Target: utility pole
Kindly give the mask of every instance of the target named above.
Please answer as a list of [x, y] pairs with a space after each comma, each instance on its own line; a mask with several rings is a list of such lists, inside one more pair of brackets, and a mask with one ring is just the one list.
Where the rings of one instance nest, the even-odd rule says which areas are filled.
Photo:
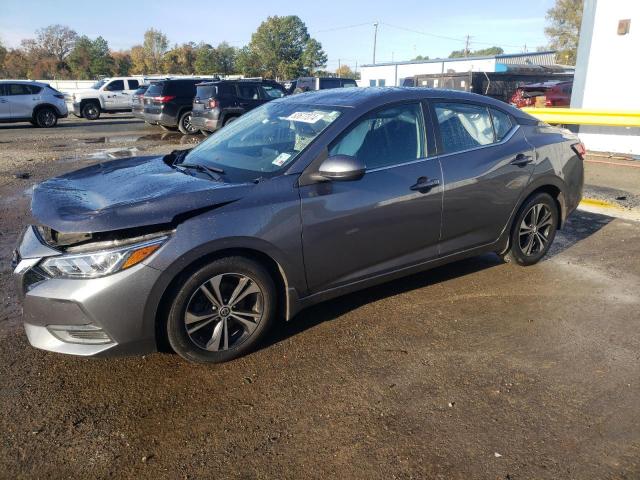
[[341, 59], [338, 59], [338, 66], [339, 64], [337, 72], [338, 74], [338, 78], [342, 77], [341, 76]]
[[377, 36], [378, 26], [378, 22], [376, 22], [372, 25], [374, 26], [374, 33], [373, 52], [373, 65], [377, 64], [376, 63], [376, 50]]
[[470, 37], [469, 35], [466, 35], [465, 46], [464, 53], [464, 57], [468, 57], [469, 55]]

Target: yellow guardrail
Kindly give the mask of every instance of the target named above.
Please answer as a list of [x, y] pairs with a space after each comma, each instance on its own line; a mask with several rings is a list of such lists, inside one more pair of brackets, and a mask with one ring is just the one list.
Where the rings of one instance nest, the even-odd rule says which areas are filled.
[[527, 107], [521, 109], [534, 116], [540, 120], [552, 124], [566, 124], [585, 125], [608, 126], [631, 127], [640, 127], [640, 112], [592, 110], [564, 108], [537, 108]]

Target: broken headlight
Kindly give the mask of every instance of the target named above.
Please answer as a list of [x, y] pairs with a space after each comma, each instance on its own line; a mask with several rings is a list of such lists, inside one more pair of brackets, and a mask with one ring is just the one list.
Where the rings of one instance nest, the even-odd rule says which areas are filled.
[[131, 244], [120, 248], [73, 254], [68, 254], [46, 258], [39, 264], [39, 268], [48, 276], [54, 278], [72, 278], [81, 279], [102, 277], [131, 267], [141, 262], [155, 252], [168, 239], [167, 235], [152, 240]]

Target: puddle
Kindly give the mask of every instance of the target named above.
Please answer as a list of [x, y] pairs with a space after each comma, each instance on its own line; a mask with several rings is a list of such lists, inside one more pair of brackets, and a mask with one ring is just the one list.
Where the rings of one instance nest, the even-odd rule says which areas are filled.
[[99, 149], [90, 153], [78, 152], [72, 155], [62, 157], [57, 160], [60, 163], [92, 163], [98, 161], [111, 160], [132, 157], [140, 155], [145, 149], [141, 147], [134, 147], [124, 148], [114, 147], [110, 148]]
[[[153, 142], [167, 142], [183, 144], [196, 144], [201, 142], [205, 137], [198, 135], [183, 135], [178, 132], [162, 132], [140, 135], [118, 135], [80, 139], [73, 139], [77, 144], [82, 145], [110, 144], [117, 143], [133, 143], [142, 141]], [[58, 146], [65, 146], [63, 145], [55, 145]]]

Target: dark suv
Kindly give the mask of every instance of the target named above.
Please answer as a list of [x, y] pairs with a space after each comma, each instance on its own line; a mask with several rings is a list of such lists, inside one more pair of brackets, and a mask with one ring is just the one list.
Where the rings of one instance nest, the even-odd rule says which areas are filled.
[[309, 91], [330, 89], [337, 88], [343, 88], [358, 87], [357, 83], [354, 79], [329, 77], [301, 77], [288, 83], [287, 92], [291, 94], [294, 93], [301, 93]]
[[184, 134], [195, 134], [199, 129], [191, 124], [192, 112], [192, 103], [196, 93], [196, 85], [203, 81], [199, 78], [189, 78], [187, 79], [169, 79], [156, 82], [149, 87], [144, 95], [144, 120], [150, 124], [159, 125], [167, 130], [178, 130]]
[[197, 84], [193, 107], [191, 121], [192, 125], [206, 135], [217, 130], [241, 115], [269, 101], [286, 95], [285, 88], [277, 82], [270, 80], [224, 80]]

